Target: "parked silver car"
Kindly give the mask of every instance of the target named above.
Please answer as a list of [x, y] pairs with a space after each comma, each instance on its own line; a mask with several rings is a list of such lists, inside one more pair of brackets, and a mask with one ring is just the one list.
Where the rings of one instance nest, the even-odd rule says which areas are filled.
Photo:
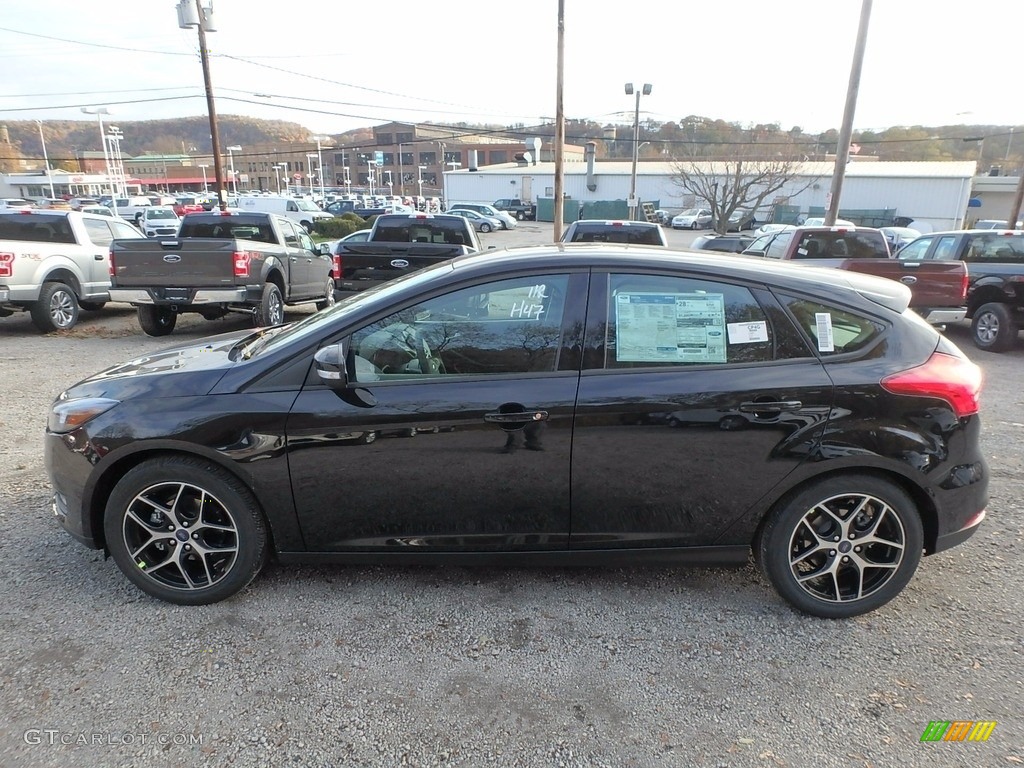
[[506, 230], [513, 229], [517, 226], [517, 220], [513, 215], [506, 211], [501, 211], [488, 204], [466, 203], [459, 202], [451, 206], [455, 210], [470, 210], [489, 217], [497, 219], [501, 224], [501, 228]]
[[501, 222], [499, 219], [484, 215], [469, 209], [456, 208], [445, 212], [446, 214], [460, 216], [468, 220], [478, 232], [487, 233], [501, 228]]

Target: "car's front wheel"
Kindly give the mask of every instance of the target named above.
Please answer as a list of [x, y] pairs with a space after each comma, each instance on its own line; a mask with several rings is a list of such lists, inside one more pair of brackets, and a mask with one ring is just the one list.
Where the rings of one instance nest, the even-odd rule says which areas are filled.
[[975, 346], [983, 350], [995, 352], [1001, 352], [1012, 348], [1017, 338], [1018, 330], [1011, 310], [1006, 304], [992, 302], [983, 305], [975, 310], [972, 321], [972, 335]]
[[691, 223], [690, 228], [692, 230], [697, 230], [698, 228], [698, 223], [695, 221]]
[[226, 471], [194, 457], [173, 456], [147, 460], [132, 469], [116, 484], [106, 504], [104, 523], [105, 542], [118, 567], [138, 587], [155, 598], [182, 605], [202, 605], [224, 600], [247, 586], [258, 573], [269, 554], [267, 526], [255, 500], [243, 482]]
[[484, 233], [488, 233], [492, 231], [492, 227], [487, 223], [482, 223], [480, 227], [480, 231]]
[[911, 579], [922, 556], [923, 530], [917, 508], [905, 491], [891, 483], [871, 475], [855, 474], [830, 477], [810, 484], [773, 509], [754, 546], [758, 561], [780, 595], [800, 611], [826, 618], [849, 618], [877, 609], [897, 596]]

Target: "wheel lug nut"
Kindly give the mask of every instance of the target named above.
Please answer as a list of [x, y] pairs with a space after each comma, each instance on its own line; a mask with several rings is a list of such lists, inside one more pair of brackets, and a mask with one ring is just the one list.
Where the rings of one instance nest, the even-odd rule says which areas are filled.
[[185, 544], [184, 547], [185, 550], [191, 550], [191, 546], [187, 544]]
[[849, 557], [847, 556], [843, 556], [842, 561], [843, 562], [847, 562], [849, 561]]
[[198, 539], [199, 538], [199, 534], [195, 532], [192, 535], [193, 540], [194, 539]]
[[837, 542], [840, 541], [840, 537], [839, 536], [835, 536], [833, 539], [833, 541]]
[[833, 558], [836, 554], [836, 550], [830, 550], [829, 552], [829, 556]]
[[185, 521], [182, 523], [183, 527], [188, 527], [189, 524], [188, 521]]
[[860, 546], [856, 546], [854, 549], [855, 552], [860, 552], [862, 548]]
[[174, 530], [174, 526], [172, 525], [168, 525], [167, 527], [169, 531], [173, 531]]

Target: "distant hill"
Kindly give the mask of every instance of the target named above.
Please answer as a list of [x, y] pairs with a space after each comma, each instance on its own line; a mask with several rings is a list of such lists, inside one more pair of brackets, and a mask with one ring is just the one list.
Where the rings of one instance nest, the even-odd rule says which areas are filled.
[[[821, 159], [836, 151], [836, 130], [810, 134], [798, 126], [786, 129], [777, 124], [741, 124], [693, 115], [662, 123], [645, 119], [640, 125], [641, 159], [729, 159], [767, 153]], [[1001, 166], [1004, 174], [1024, 166], [1024, 129], [1013, 135], [1018, 127], [957, 125], [940, 127], [898, 126], [879, 131], [853, 131], [852, 146], [863, 156], [874, 156], [881, 160], [977, 160], [983, 172], [991, 165]], [[116, 121], [124, 137], [121, 143], [122, 155], [135, 156], [147, 153], [211, 153], [208, 119], [205, 115], [146, 121]], [[314, 132], [297, 123], [232, 115], [218, 115], [221, 146], [308, 141]], [[51, 166], [72, 169], [76, 151], [101, 149], [97, 121], [93, 120], [42, 121]], [[566, 120], [566, 142], [579, 145], [594, 140], [600, 158], [631, 158], [633, 142], [632, 126], [603, 124], [588, 120]], [[7, 127], [13, 147], [0, 147], [0, 168], [13, 166], [8, 156], [12, 151], [41, 164], [43, 154], [37, 123], [32, 120], [0, 122]], [[554, 134], [553, 125], [474, 125], [461, 123], [444, 128], [528, 139], [537, 135], [550, 141]], [[333, 145], [373, 145], [371, 125], [331, 135]]]

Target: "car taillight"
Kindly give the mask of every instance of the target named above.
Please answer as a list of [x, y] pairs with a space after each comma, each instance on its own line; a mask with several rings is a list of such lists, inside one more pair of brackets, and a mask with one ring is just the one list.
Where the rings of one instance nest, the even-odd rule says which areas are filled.
[[966, 269], [965, 269], [962, 275], [961, 285], [961, 289], [960, 298], [962, 302], [966, 302], [967, 295], [969, 286], [969, 274]]
[[13, 274], [13, 267], [14, 253], [5, 252], [0, 254], [0, 278], [10, 278]]
[[982, 373], [979, 367], [966, 358], [935, 351], [925, 364], [885, 377], [881, 382], [881, 386], [892, 394], [939, 398], [947, 402], [959, 418], [977, 413], [979, 409], [979, 397], [982, 385]]
[[342, 275], [342, 259], [340, 254], [335, 254], [332, 258], [333, 267], [332, 270], [332, 277], [335, 279], [340, 279]]
[[235, 277], [249, 277], [251, 256], [250, 252], [241, 251], [233, 253], [233, 273]]
[[109, 252], [109, 268], [108, 266], [109, 275], [111, 278], [115, 277], [115, 263], [114, 252], [112, 248]]

